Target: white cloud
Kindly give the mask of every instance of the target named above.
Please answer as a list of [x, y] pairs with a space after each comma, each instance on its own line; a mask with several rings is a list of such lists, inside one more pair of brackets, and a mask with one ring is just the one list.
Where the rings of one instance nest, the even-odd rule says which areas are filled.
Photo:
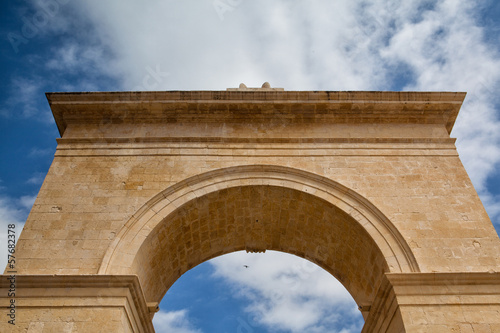
[[497, 228], [497, 230], [500, 226], [500, 194], [491, 194], [490, 192], [484, 191], [481, 194], [481, 200], [486, 210], [490, 216], [492, 220], [492, 221]]
[[[221, 89], [237, 86], [242, 80], [250, 86], [256, 86], [267, 80], [276, 85], [290, 89], [316, 89], [320, 85], [331, 89], [333, 85], [349, 89], [363, 89], [373, 85], [377, 70], [370, 59], [347, 58], [340, 51], [339, 40], [348, 41], [352, 48], [364, 43], [355, 43], [352, 32], [343, 33], [345, 24], [352, 24], [352, 16], [344, 13], [355, 10], [348, 3], [319, 2], [277, 1], [271, 3], [264, 1], [243, 1], [232, 10], [225, 13], [224, 20], [220, 20], [211, 0], [192, 2], [155, 2], [146, 7], [133, 1], [114, 1], [104, 2], [88, 1], [79, 4], [98, 28], [104, 43], [114, 50], [113, 67], [124, 75], [123, 88], [130, 89], [141, 84], [148, 74], [147, 68], [161, 67], [163, 71], [171, 73], [171, 77], [158, 85], [157, 89]], [[109, 16], [110, 11], [118, 14]]]
[[39, 148], [35, 147], [31, 149], [28, 155], [28, 157], [33, 158], [41, 158], [43, 157], [52, 155], [54, 153], [54, 149], [50, 148]]
[[45, 178], [45, 174], [43, 173], [36, 173], [26, 181], [27, 184], [40, 185], [42, 184]]
[[5, 225], [14, 223], [18, 223], [22, 221], [23, 213], [19, 207], [10, 199], [2, 196], [0, 199], [0, 221]]
[[29, 211], [30, 211], [33, 206], [35, 201], [37, 197], [36, 193], [35, 195], [29, 195], [21, 196], [21, 199], [20, 197], [19, 202], [20, 206]]
[[5, 100], [4, 104], [0, 110], [0, 115], [6, 118], [28, 118], [40, 121], [47, 124], [53, 124], [53, 117], [49, 110], [48, 105], [44, 102], [43, 106], [40, 106], [40, 96], [44, 96], [44, 93], [41, 78], [37, 77], [31, 78], [16, 76], [11, 78], [9, 91], [10, 93], [9, 97]]
[[6, 111], [10, 117], [13, 112], [20, 114], [25, 117], [32, 116], [37, 112], [36, 108], [35, 99], [36, 95], [39, 93], [40, 85], [40, 81], [34, 79], [30, 79], [19, 77], [14, 77], [11, 82], [11, 90], [13, 94], [8, 100], [6, 104], [9, 106], [13, 105], [14, 103], [21, 102], [19, 103], [25, 107], [20, 108], [16, 108], [16, 110], [6, 110]]
[[189, 321], [187, 310], [180, 310], [178, 311], [174, 311], [168, 312], [160, 311], [156, 313], [153, 319], [153, 322], [156, 332], [181, 333], [202, 333], [199, 329], [194, 328], [192, 324]]
[[[243, 322], [240, 321], [240, 326], [245, 325], [252, 327], [257, 323], [272, 329], [277, 329], [292, 332], [331, 332], [333, 327], [360, 330], [362, 325], [362, 318], [353, 299], [341, 284], [331, 275], [316, 265], [298, 257], [283, 253], [273, 251], [269, 251], [264, 254], [249, 254], [242, 252], [233, 253], [210, 260], [215, 269], [214, 276], [226, 279], [238, 297], [247, 300], [249, 304], [246, 309], [250, 316]], [[350, 317], [350, 321], [344, 321], [346, 313]]]
[[[93, 82], [97, 77], [104, 76], [114, 78], [114, 73], [109, 65], [109, 57], [106, 53], [108, 48], [97, 43], [89, 45], [82, 45], [75, 40], [70, 40], [65, 42], [62, 46], [55, 48], [53, 53], [46, 63], [46, 68], [51, 71], [67, 77], [70, 75], [75, 75], [79, 78], [76, 80], [66, 80], [73, 83], [66, 83], [65, 89], [68, 90], [76, 88], [88, 91], [98, 90], [100, 86], [99, 82]], [[82, 77], [82, 70], [86, 72]]]

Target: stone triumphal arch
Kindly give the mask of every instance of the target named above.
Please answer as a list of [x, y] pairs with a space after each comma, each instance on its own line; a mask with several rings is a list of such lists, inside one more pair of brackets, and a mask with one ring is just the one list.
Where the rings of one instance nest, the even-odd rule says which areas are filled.
[[[298, 255], [323, 267], [345, 286], [359, 306], [365, 320], [364, 332], [500, 332], [500, 241], [460, 161], [450, 132], [466, 94], [447, 92], [369, 92], [285, 91], [266, 87], [257, 89], [243, 87], [224, 91], [205, 91], [54, 93], [47, 94], [61, 137], [53, 161], [16, 247], [15, 287], [16, 325], [0, 322], [0, 331], [39, 332], [153, 332], [152, 319], [165, 292], [187, 270], [211, 258], [241, 249], [253, 252], [276, 250]], [[7, 296], [11, 281], [3, 276], [1, 306], [7, 307], [12, 300]]]

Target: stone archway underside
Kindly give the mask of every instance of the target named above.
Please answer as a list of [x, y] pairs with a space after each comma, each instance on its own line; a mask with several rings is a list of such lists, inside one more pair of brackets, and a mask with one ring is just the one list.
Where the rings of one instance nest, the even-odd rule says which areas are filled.
[[360, 226], [346, 213], [321, 199], [300, 191], [275, 186], [257, 185], [230, 188], [211, 193], [195, 199], [184, 205], [171, 214], [152, 231], [141, 247], [133, 263], [132, 270], [137, 273], [148, 298], [159, 302], [169, 287], [187, 270], [213, 257], [239, 250], [259, 251], [274, 250], [290, 253], [308, 259], [324, 268], [341, 281], [359, 304], [371, 303], [384, 272], [389, 270], [382, 254], [365, 230]]

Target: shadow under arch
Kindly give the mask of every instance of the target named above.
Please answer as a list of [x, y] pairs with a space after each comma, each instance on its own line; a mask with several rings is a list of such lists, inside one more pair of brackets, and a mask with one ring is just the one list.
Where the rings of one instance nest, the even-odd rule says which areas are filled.
[[108, 249], [99, 270], [99, 274], [137, 274], [148, 301], [160, 301], [168, 289], [185, 271], [213, 257], [240, 250], [254, 251], [275, 250], [294, 254], [314, 262], [332, 274], [346, 287], [359, 305], [370, 305], [385, 273], [420, 272], [417, 263], [407, 243], [393, 224], [372, 204], [365, 198], [344, 186], [330, 179], [304, 171], [287, 167], [267, 165], [248, 165], [215, 170], [186, 179], [166, 189], [151, 199], [129, 219]]

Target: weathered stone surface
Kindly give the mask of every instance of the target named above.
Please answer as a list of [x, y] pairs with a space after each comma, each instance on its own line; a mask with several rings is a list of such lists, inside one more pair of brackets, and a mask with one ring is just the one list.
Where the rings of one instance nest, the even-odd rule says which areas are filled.
[[[364, 332], [494, 331], [500, 326], [499, 301], [500, 241], [459, 159], [450, 133], [464, 97], [464, 93], [374, 92], [298, 92], [260, 89], [238, 90], [225, 91], [192, 91], [93, 93], [55, 93], [47, 95], [61, 135], [54, 160], [27, 221], [16, 250], [18, 275], [58, 275], [123, 276], [136, 275], [144, 293], [143, 300], [116, 307], [109, 315], [118, 323], [132, 322], [126, 306], [159, 302], [169, 287], [186, 270], [212, 257], [238, 250], [260, 251], [277, 250], [299, 255], [324, 267], [343, 283], [360, 306], [366, 321]], [[33, 310], [38, 296], [26, 298], [25, 327], [31, 330], [78, 332], [75, 319], [59, 320], [67, 310], [64, 306]], [[107, 331], [148, 331], [148, 327], [124, 325]], [[79, 305], [71, 305], [75, 316], [81, 316]], [[482, 286], [495, 286], [488, 296]], [[401, 287], [407, 277], [414, 285]], [[37, 311], [48, 315], [41, 320]], [[100, 290], [91, 296], [99, 299]], [[70, 304], [79, 304], [74, 296]]]

